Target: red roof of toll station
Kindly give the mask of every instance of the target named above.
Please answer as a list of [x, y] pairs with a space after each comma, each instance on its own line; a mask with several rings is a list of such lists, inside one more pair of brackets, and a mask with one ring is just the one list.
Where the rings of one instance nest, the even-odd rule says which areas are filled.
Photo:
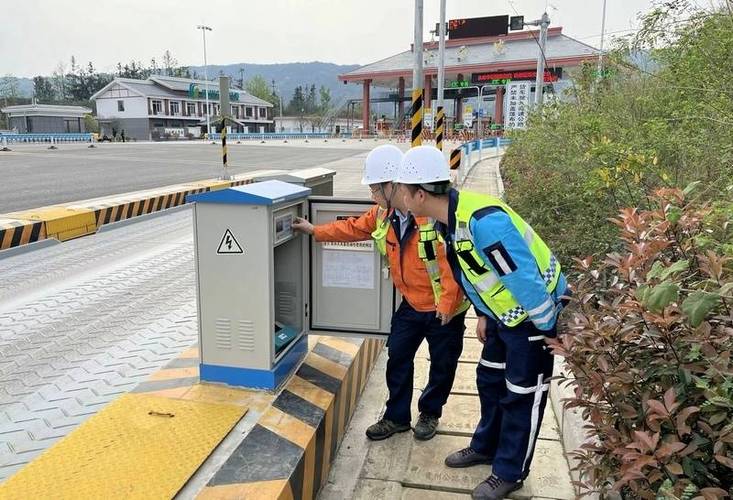
[[[445, 60], [445, 99], [454, 101], [453, 115], [457, 124], [462, 121], [463, 99], [477, 96], [480, 86], [482, 98], [494, 98], [493, 122], [503, 124], [504, 94], [505, 85], [511, 81], [535, 81], [537, 60], [539, 52], [539, 30], [525, 30], [494, 36], [446, 39]], [[360, 83], [363, 87], [362, 126], [364, 130], [370, 130], [370, 91], [372, 87], [397, 90], [392, 96], [397, 105], [396, 121], [401, 121], [405, 114], [404, 102], [411, 99], [405, 89], [411, 89], [414, 56], [411, 49], [356, 69], [338, 77], [345, 83]], [[562, 27], [548, 28], [545, 56], [546, 64], [545, 81], [561, 87], [569, 83], [569, 73], [586, 61], [596, 59], [600, 53], [597, 49], [562, 33]], [[426, 109], [431, 107], [431, 101], [437, 99], [438, 41], [423, 43], [423, 94]]]

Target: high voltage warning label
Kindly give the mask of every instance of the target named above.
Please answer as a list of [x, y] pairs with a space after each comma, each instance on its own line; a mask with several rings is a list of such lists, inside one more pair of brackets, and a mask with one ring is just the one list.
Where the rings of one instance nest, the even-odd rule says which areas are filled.
[[231, 231], [227, 229], [224, 234], [219, 245], [217, 250], [217, 254], [242, 254], [243, 250], [242, 248], [234, 237]]

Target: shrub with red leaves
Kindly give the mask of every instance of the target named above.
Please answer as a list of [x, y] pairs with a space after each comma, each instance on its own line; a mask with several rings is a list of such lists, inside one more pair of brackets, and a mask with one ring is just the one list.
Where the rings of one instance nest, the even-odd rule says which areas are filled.
[[[583, 479], [577, 484], [583, 492], [617, 490], [625, 498], [716, 499], [729, 497], [733, 483], [733, 333], [733, 273], [730, 260], [709, 244], [711, 231], [704, 226], [710, 208], [685, 198], [690, 194], [673, 188], [657, 191], [650, 200], [652, 210], [625, 209], [612, 222], [618, 227], [624, 250], [595, 265], [590, 259], [578, 260], [572, 314], [567, 314], [566, 334], [551, 342], [556, 354], [563, 356], [573, 375], [560, 375], [560, 383], [572, 385], [575, 396], [564, 402], [567, 407], [579, 408], [587, 422], [588, 443], [572, 453]], [[701, 238], [709, 243], [701, 249]]]

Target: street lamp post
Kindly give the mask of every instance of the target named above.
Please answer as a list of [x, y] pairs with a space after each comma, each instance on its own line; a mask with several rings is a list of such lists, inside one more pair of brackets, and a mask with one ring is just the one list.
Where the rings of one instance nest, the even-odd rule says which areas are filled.
[[[280, 93], [276, 91], [275, 81], [273, 78], [272, 82], [273, 94], [275, 94], [278, 96], [279, 100], [280, 128], [282, 132], [283, 129], [283, 106], [282, 97]], [[276, 133], [277, 131], [277, 126], [275, 131]]]
[[206, 40], [205, 35], [206, 31], [212, 31], [211, 27], [203, 25], [199, 25], [196, 27], [202, 31], [203, 39], [204, 61], [204, 78], [206, 82], [204, 89], [205, 95], [206, 112], [207, 130], [207, 138], [211, 135], [210, 125], [209, 98], [208, 84], [207, 65]]
[[600, 80], [601, 78], [603, 66], [603, 54], [605, 33], [606, 11], [606, 0], [603, 0], [602, 17], [602, 22], [600, 43], [600, 47], [598, 59], [597, 80]]
[[443, 143], [445, 123], [444, 114], [444, 83], [445, 77], [444, 73], [445, 61], [445, 34], [446, 0], [440, 0], [439, 48], [438, 81], [438, 88], [437, 95], [438, 99], [436, 117], [436, 145], [442, 152], [443, 148]]
[[[413, 49], [414, 66], [413, 67], [413, 76], [411, 132], [411, 146], [413, 147], [422, 145], [423, 105], [423, 69], [422, 50], [423, 42], [422, 38], [423, 34], [423, 0], [415, 0], [414, 42]], [[364, 103], [365, 107], [369, 103]]]

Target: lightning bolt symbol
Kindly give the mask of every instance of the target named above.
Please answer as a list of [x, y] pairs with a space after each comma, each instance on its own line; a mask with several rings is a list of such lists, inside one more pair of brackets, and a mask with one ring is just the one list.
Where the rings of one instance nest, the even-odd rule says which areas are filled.
[[227, 234], [225, 242], [227, 246], [227, 247], [230, 251], [232, 247], [232, 241], [230, 236], [228, 235]]

